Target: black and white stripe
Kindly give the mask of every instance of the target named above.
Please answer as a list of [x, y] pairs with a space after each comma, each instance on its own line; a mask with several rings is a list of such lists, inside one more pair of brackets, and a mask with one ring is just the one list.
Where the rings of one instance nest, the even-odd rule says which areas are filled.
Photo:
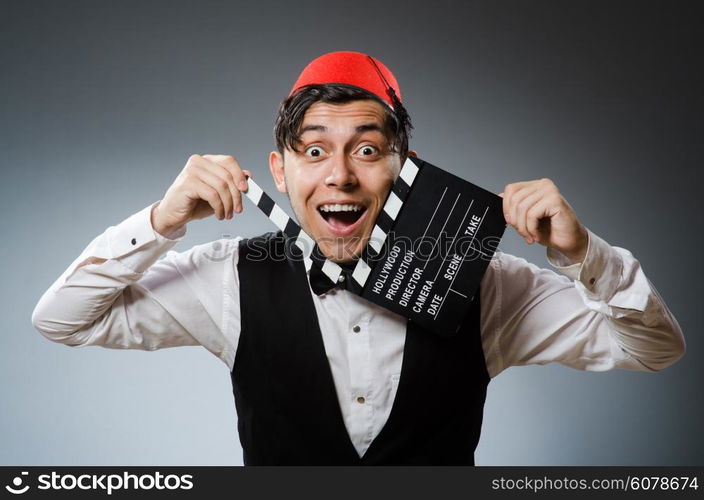
[[[308, 272], [313, 264], [320, 267], [325, 275], [334, 283], [343, 280], [342, 268], [334, 262], [324, 258], [319, 252], [314, 252], [315, 242], [281, 207], [250, 178], [248, 178], [248, 190], [244, 193], [287, 237], [295, 239], [295, 243], [303, 253], [305, 267]], [[382, 251], [392, 227], [408, 195], [419, 170], [418, 166], [409, 157], [404, 164], [375, 223], [369, 242], [363, 255], [375, 256]], [[371, 271], [370, 266], [362, 256], [357, 262], [351, 276], [361, 290], [364, 286]]]

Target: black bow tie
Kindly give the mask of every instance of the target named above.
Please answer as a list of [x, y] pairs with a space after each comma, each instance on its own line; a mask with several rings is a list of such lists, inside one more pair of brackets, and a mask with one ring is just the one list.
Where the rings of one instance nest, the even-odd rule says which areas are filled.
[[310, 287], [316, 295], [321, 295], [326, 293], [337, 286], [341, 288], [355, 293], [359, 293], [359, 287], [352, 278], [352, 274], [356, 265], [356, 261], [339, 264], [342, 269], [342, 273], [335, 283], [324, 273], [319, 265], [315, 263], [311, 266], [309, 273]]

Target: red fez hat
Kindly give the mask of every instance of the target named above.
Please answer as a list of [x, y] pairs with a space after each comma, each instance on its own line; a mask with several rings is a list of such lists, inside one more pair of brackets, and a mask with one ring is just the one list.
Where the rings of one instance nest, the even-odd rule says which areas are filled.
[[356, 86], [368, 91], [380, 98], [394, 108], [392, 93], [401, 103], [401, 93], [396, 79], [389, 69], [377, 59], [362, 53], [347, 51], [339, 51], [325, 54], [315, 59], [306, 66], [291, 89], [289, 96], [293, 94], [301, 87], [312, 84], [319, 84], [336, 83]]

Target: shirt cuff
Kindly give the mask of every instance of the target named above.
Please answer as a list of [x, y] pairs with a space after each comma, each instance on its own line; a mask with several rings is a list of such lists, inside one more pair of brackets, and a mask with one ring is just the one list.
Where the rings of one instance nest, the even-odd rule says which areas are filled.
[[109, 228], [107, 238], [110, 258], [117, 260], [130, 269], [138, 273], [142, 273], [158, 260], [162, 255], [177, 244], [186, 234], [186, 225], [178, 230], [171, 233], [166, 237], [154, 230], [151, 223], [151, 211], [160, 201], [153, 203], [116, 225]]
[[577, 285], [589, 299], [609, 302], [615, 293], [621, 280], [623, 265], [620, 254], [605, 241], [587, 229], [588, 237], [588, 247], [583, 263], [571, 264], [568, 258], [560, 252], [551, 248], [547, 248], [547, 260], [554, 268], [575, 281]]

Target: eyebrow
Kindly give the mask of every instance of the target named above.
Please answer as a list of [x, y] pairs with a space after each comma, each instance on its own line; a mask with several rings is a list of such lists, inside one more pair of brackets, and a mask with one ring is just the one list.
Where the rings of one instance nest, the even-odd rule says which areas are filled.
[[[375, 123], [369, 123], [357, 126], [355, 130], [358, 133], [369, 131], [378, 131], [383, 133], [383, 128], [379, 125]], [[301, 128], [299, 135], [303, 135], [305, 132], [310, 131], [326, 132], [328, 130], [326, 126], [315, 124], [309, 124], [311, 125], [306, 125]]]

